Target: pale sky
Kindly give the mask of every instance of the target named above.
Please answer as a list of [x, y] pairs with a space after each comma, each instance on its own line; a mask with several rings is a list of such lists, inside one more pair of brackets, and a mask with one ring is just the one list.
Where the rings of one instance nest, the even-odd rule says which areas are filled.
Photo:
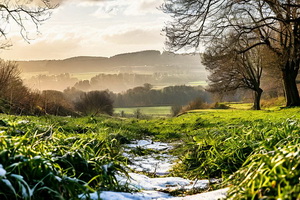
[[165, 39], [161, 31], [164, 26], [164, 23], [168, 20], [168, 16], [157, 9], [163, 2], [163, 0], [63, 0], [59, 1], [63, 1], [58, 8], [53, 11], [52, 17], [39, 28], [39, 35], [34, 31], [29, 34], [34, 39], [27, 42], [20, 36], [18, 31], [11, 30], [8, 35], [8, 39], [12, 42], [13, 46], [8, 50], [0, 50], [0, 56], [2, 59], [19, 60], [63, 59], [76, 56], [112, 56], [116, 54], [144, 50], [158, 50], [163, 51]]

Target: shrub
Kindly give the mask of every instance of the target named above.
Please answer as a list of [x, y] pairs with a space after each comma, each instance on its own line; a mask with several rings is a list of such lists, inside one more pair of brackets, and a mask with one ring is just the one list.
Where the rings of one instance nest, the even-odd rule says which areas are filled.
[[90, 91], [92, 92], [84, 93], [82, 94], [77, 102], [75, 102], [75, 108], [78, 112], [79, 111], [85, 115], [92, 115], [105, 114], [112, 115], [113, 113], [113, 101], [110, 97], [109, 93], [106, 91]]
[[209, 105], [207, 103], [203, 102], [204, 101], [200, 98], [198, 98], [190, 102], [189, 103], [189, 104], [183, 107], [182, 108], [180, 112], [182, 113], [190, 110], [199, 109], [205, 109], [209, 108]]
[[213, 104], [214, 105], [210, 108], [215, 109], [229, 109], [230, 107], [222, 103], [215, 102], [217, 103]]
[[285, 106], [285, 98], [283, 97], [279, 97], [277, 98], [265, 99], [261, 100], [261, 106], [264, 108], [268, 108], [278, 106]]
[[178, 115], [182, 109], [182, 106], [178, 105], [173, 105], [171, 108], [171, 113], [173, 117]]

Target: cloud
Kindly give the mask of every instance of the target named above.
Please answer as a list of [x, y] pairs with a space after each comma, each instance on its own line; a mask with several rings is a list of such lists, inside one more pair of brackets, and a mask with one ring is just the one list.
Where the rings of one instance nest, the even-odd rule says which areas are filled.
[[[111, 0], [51, 0], [48, 2], [52, 5], [60, 5], [66, 3], [71, 3], [73, 2], [78, 4], [79, 3], [97, 3], [102, 2], [109, 1]], [[31, 4], [39, 5], [43, 5], [45, 0], [34, 0], [30, 1], [26, 0], [13, 0], [11, 1], [15, 1], [23, 3], [28, 4], [28, 2]]]
[[104, 35], [102, 38], [108, 42], [120, 45], [144, 45], [156, 43], [162, 43], [163, 39], [158, 30], [153, 30], [141, 29], [135, 28], [137, 29], [133, 29], [121, 32], [118, 32], [110, 34]]
[[[164, 37], [160, 35], [165, 16], [156, 9], [163, 0], [54, 0], [58, 3], [62, 3], [62, 5], [53, 11], [52, 17], [41, 26], [39, 30], [41, 34], [37, 36], [34, 27], [30, 35], [36, 39], [27, 44], [19, 35], [19, 29], [12, 29], [9, 36], [13, 45], [10, 51], [2, 51], [0, 55], [2, 58], [9, 59], [25, 60], [34, 59], [59, 59], [81, 55], [92, 55], [109, 56], [124, 52], [138, 51], [142, 49], [162, 49]], [[98, 17], [107, 18], [99, 21]], [[92, 16], [93, 13], [99, 17]], [[42, 0], [32, 0], [36, 2]], [[31, 26], [28, 30], [31, 31]]]
[[16, 54], [18, 60], [28, 60], [32, 58], [37, 59], [42, 59], [46, 57], [51, 58], [60, 58], [60, 56], [65, 57], [65, 53], [72, 53], [78, 49], [80, 49], [82, 38], [77, 36], [72, 33], [66, 33], [61, 35], [59, 34], [50, 34], [43, 38], [37, 39], [33, 41], [30, 41], [30, 45], [21, 38], [17, 36], [12, 37], [13, 45], [10, 50], [6, 50], [2, 51], [0, 55], [6, 57], [6, 59], [16, 59]]
[[140, 1], [136, 1], [133, 5], [132, 3], [125, 12], [126, 15], [138, 15], [155, 14], [162, 12], [157, 9], [163, 2], [162, 0], [138, 0]]
[[67, 2], [71, 2], [82, 3], [96, 3], [109, 1], [111, 0], [51, 0], [53, 1], [60, 4]]
[[99, 3], [99, 7], [98, 10], [92, 15], [101, 18], [106, 18], [110, 16], [111, 17], [118, 15], [135, 16], [141, 16], [149, 14], [156, 14], [162, 12], [157, 9], [163, 2], [163, 0], [130, 0], [132, 1], [124, 0], [113, 0], [109, 1], [103, 1], [101, 5]]

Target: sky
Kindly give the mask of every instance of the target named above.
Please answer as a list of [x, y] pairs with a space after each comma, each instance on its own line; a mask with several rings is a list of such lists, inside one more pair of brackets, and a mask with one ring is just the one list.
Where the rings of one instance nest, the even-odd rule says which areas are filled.
[[162, 30], [169, 17], [157, 8], [163, 3], [163, 0], [54, 0], [59, 2], [59, 6], [53, 12], [51, 18], [41, 25], [38, 32], [33, 28], [30, 28], [29, 33], [30, 41], [25, 41], [20, 35], [18, 29], [11, 28], [7, 36], [13, 46], [6, 50], [0, 50], [0, 58], [8, 60], [33, 60], [56, 59], [63, 59], [78, 56], [105, 56], [107, 57], [122, 53], [139, 51], [144, 50], [158, 50], [163, 51], [165, 48], [164, 43], [165, 39]]

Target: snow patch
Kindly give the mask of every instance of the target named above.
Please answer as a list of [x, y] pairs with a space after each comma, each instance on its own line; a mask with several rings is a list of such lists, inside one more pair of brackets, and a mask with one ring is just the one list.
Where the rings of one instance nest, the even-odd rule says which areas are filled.
[[[167, 151], [173, 148], [173, 146], [167, 143], [159, 142], [154, 142], [151, 140], [137, 140], [139, 141], [134, 141], [130, 144], [125, 145], [125, 153], [123, 153], [124, 156], [129, 158], [132, 164], [128, 165], [128, 167], [135, 171], [142, 172], [152, 173], [158, 175], [165, 175], [169, 174], [169, 171], [172, 167], [174, 162], [177, 158], [173, 156], [169, 155]], [[139, 148], [155, 150], [159, 152], [160, 153], [153, 153], [149, 155], [138, 156], [131, 153], [130, 152], [131, 148], [132, 149]]]
[[117, 179], [120, 184], [123, 185], [127, 184], [131, 189], [140, 190], [155, 190], [160, 191], [181, 190], [202, 189], [203, 189], [207, 188], [209, 184], [209, 180], [203, 180], [193, 181], [186, 179], [178, 177], [174, 177], [154, 178], [150, 178], [144, 175], [133, 173], [129, 173], [129, 179], [122, 176], [117, 176]]
[[[99, 197], [103, 200], [150, 200], [154, 199], [161, 200], [167, 199], [172, 197], [168, 194], [160, 192], [154, 191], [146, 191], [135, 193], [116, 192], [104, 191], [105, 192], [101, 192], [100, 195], [96, 192], [95, 193], [91, 193], [89, 199], [94, 200], [98, 200], [99, 198]], [[81, 199], [85, 199], [86, 198], [80, 197]]]
[[170, 198], [167, 200], [197, 200], [195, 199], [204, 200], [215, 200], [224, 199], [226, 198], [227, 190], [228, 192], [229, 188], [224, 188], [222, 189], [221, 189], [209, 192], [202, 193], [194, 195], [192, 195], [184, 197], [176, 197]]
[[[225, 199], [226, 197], [227, 192], [229, 188], [223, 188], [225, 189], [221, 189], [209, 192], [183, 197], [173, 197], [166, 193], [154, 191], [144, 191], [136, 193], [115, 192], [107, 191], [101, 192], [100, 194], [96, 192], [94, 193], [88, 194], [90, 195], [89, 199], [94, 200], [98, 200], [100, 196], [101, 200], [150, 200], [154, 199], [159, 200], [194, 200], [198, 199], [205, 200], [214, 200]], [[82, 199], [86, 199], [81, 195], [79, 198]]]
[[6, 174], [6, 170], [4, 169], [2, 164], [0, 164], [0, 177], [4, 177]]
[[160, 151], [163, 150], [168, 150], [173, 148], [172, 146], [166, 143], [158, 142], [154, 142], [151, 140], [137, 140], [139, 141], [134, 141], [130, 144], [126, 145], [127, 147], [132, 148], [141, 147], [147, 149], [151, 149]]

